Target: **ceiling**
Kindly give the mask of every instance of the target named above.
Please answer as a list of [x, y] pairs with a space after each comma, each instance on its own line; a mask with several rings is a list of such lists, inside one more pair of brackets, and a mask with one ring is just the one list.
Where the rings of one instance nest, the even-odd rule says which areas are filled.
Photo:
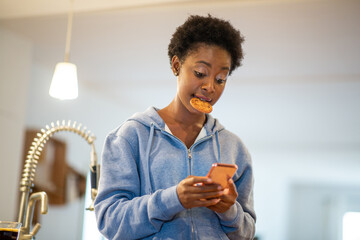
[[[359, 75], [358, 66], [360, 51], [358, 47], [360, 31], [353, 23], [359, 21], [358, 13], [359, 1], [355, 0], [342, 1], [338, 0], [251, 0], [139, 0], [75, 0], [74, 5], [75, 10], [71, 42], [70, 61], [78, 66], [79, 82], [89, 87], [118, 95], [117, 91], [112, 91], [116, 85], [131, 85], [157, 83], [167, 84], [172, 76], [167, 55], [167, 46], [174, 30], [191, 14], [212, 14], [228, 20], [246, 36], [244, 47], [246, 55], [242, 67], [233, 73], [232, 78], [240, 78], [244, 81], [285, 81], [306, 79], [310, 76], [317, 76], [316, 79], [328, 79], [328, 76]], [[64, 56], [69, 1], [47, 0], [0, 0], [0, 27], [29, 40], [33, 47], [33, 62], [36, 73], [43, 69], [45, 79], [50, 79], [56, 63], [62, 61]], [[331, 36], [345, 36], [346, 44], [341, 44], [340, 39]]]
[[[201, 0], [60, 0], [20, 0], [0, 0], [0, 19], [21, 18], [26, 17], [43, 16], [63, 14], [69, 11], [72, 2], [75, 13], [76, 12], [89, 12], [121, 9], [128, 8], [140, 7], [175, 4], [191, 2], [201, 2]], [[213, 0], [208, 0], [205, 2], [213, 2]]]

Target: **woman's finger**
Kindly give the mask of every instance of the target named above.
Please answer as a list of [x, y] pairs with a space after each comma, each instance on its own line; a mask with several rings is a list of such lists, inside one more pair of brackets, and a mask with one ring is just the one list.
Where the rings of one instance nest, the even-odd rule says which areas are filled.
[[188, 177], [183, 180], [186, 183], [184, 184], [191, 185], [200, 185], [198, 186], [205, 184], [211, 184], [212, 182], [213, 181], [209, 178], [205, 177], [194, 176], [190, 176]]
[[235, 184], [232, 178], [231, 177], [228, 181], [229, 193], [232, 193], [237, 195], [237, 192]]

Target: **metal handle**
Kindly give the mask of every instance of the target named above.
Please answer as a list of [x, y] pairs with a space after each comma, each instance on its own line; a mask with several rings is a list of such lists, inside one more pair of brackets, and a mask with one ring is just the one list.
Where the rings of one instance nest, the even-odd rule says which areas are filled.
[[40, 225], [38, 222], [34, 227], [32, 232], [30, 234], [30, 228], [33, 216], [33, 213], [36, 201], [40, 201], [41, 205], [41, 214], [46, 214], [48, 210], [48, 201], [47, 194], [44, 192], [38, 192], [30, 195], [30, 196], [27, 208], [24, 227], [21, 228], [21, 234], [19, 239], [21, 240], [26, 239], [32, 239], [38, 231], [40, 229]]

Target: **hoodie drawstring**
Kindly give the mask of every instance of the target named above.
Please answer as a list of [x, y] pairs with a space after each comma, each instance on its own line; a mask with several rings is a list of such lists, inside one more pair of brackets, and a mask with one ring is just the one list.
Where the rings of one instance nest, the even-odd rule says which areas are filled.
[[150, 152], [153, 140], [154, 134], [154, 124], [153, 121], [150, 125], [150, 130], [149, 139], [147, 144], [146, 153], [146, 158], [148, 174], [147, 175], [148, 177], [147, 182], [149, 183], [148, 192], [150, 194], [152, 194], [153, 191], [152, 186], [151, 176], [150, 165]]
[[219, 140], [218, 131], [215, 131], [216, 142], [217, 146], [218, 154], [218, 162], [220, 163], [222, 162], [221, 157], [221, 151], [220, 144]]
[[[147, 181], [149, 184], [147, 191], [150, 195], [151, 194], [153, 193], [152, 184], [151, 174], [150, 167], [150, 153], [152, 146], [153, 141], [155, 133], [155, 124], [152, 122], [151, 121], [150, 128], [149, 139], [147, 145], [145, 159], [146, 159], [147, 167], [148, 174], [146, 174], [147, 178], [148, 178]], [[220, 164], [222, 162], [221, 157], [221, 150], [218, 131], [215, 131], [215, 136], [218, 154], [217, 159]]]

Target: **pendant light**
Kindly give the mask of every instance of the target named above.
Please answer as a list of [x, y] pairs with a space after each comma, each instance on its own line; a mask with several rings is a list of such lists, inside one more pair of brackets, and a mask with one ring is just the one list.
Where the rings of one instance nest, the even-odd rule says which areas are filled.
[[50, 96], [59, 99], [63, 100], [72, 99], [76, 99], [78, 96], [78, 86], [77, 73], [77, 69], [76, 65], [69, 62], [70, 49], [71, 37], [72, 24], [73, 14], [73, 0], [70, 0], [71, 4], [69, 13], [68, 14], [68, 20], [66, 40], [65, 53], [64, 62], [60, 62], [56, 65], [55, 70], [50, 87], [49, 92]]

